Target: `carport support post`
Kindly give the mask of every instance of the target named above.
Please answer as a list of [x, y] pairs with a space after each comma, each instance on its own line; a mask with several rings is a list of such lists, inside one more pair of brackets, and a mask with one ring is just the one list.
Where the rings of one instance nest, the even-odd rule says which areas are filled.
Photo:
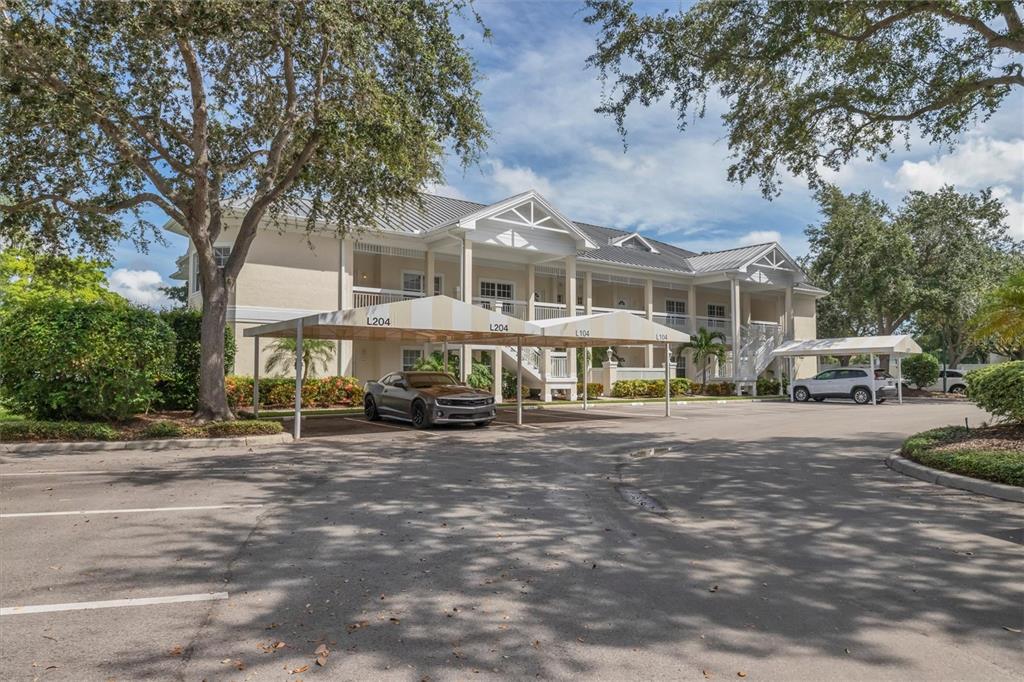
[[522, 425], [522, 339], [517, 336], [517, 375], [516, 388], [517, 416], [516, 421], [517, 425]]
[[794, 371], [795, 359], [791, 356], [787, 358], [788, 379], [789, 381], [788, 385], [789, 401], [794, 403], [794, 381], [795, 383]]
[[670, 351], [669, 344], [665, 343], [665, 416], [666, 418], [670, 416], [670, 362], [669, 364]]
[[259, 397], [260, 361], [260, 336], [254, 337], [254, 370], [253, 393], [253, 413], [254, 417], [259, 417]]
[[590, 356], [590, 351], [589, 347], [583, 347], [583, 360], [584, 364], [583, 371], [583, 409], [585, 412], [588, 408], [588, 390], [590, 366], [591, 365]]
[[296, 331], [296, 350], [295, 373], [295, 396], [294, 417], [293, 436], [296, 441], [301, 438], [301, 415], [302, 393], [303, 351], [303, 333], [302, 320], [298, 321]]
[[869, 371], [871, 383], [871, 399], [872, 405], [877, 405], [876, 398], [875, 371], [875, 356], [873, 353], [869, 355], [870, 359], [870, 363]]
[[903, 404], [902, 393], [902, 356], [896, 356], [897, 374], [897, 381], [898, 403], [902, 405]]

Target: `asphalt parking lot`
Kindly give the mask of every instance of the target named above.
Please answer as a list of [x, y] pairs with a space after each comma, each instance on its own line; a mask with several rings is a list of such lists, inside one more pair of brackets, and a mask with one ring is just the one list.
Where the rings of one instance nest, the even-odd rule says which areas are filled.
[[0, 667], [3, 680], [258, 679], [431, 679], [502, 678], [745, 679], [1019, 679], [1024, 665], [1024, 510], [1018, 505], [921, 483], [888, 470], [881, 460], [909, 433], [948, 423], [980, 423], [986, 416], [964, 402], [863, 407], [846, 404], [729, 403], [676, 406], [667, 420], [658, 404], [528, 412], [526, 428], [516, 428], [504, 414], [492, 428], [410, 429], [401, 424], [367, 425], [359, 417], [337, 423], [307, 419], [303, 443], [265, 448], [0, 457]]

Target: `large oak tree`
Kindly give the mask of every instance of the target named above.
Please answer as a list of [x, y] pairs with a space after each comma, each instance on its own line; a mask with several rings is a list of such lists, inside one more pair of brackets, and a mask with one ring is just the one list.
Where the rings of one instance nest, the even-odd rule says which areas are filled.
[[685, 9], [650, 15], [636, 11], [631, 0], [588, 0], [587, 22], [599, 27], [596, 50], [589, 60], [608, 84], [607, 97], [598, 111], [613, 116], [623, 134], [628, 107], [668, 98], [683, 130], [691, 116], [703, 116], [708, 97], [720, 97], [728, 106], [723, 116], [734, 161], [728, 171], [729, 180], [743, 182], [756, 177], [766, 197], [778, 193], [783, 170], [819, 185], [821, 167], [837, 169], [856, 155], [885, 157], [900, 140], [908, 141], [915, 130], [934, 143], [951, 143], [977, 119], [990, 117], [1015, 88], [1024, 87], [1024, 31], [1019, 2], [1008, 0], [863, 0], [856, 2], [828, 2], [820, 0], [702, 0]]
[[[475, 67], [452, 23], [475, 18], [461, 0], [398, 0], [303, 1], [185, 0], [106, 2], [0, 0], [0, 235], [7, 243], [40, 250], [107, 252], [113, 240], [129, 237], [141, 243], [160, 235], [143, 218], [146, 207], [156, 207], [184, 228], [197, 251], [203, 306], [201, 378], [197, 419], [231, 419], [223, 383], [224, 331], [228, 301], [260, 224], [299, 203], [308, 211], [307, 229], [349, 230], [370, 225], [372, 215], [388, 204], [414, 199], [425, 182], [440, 179], [443, 154], [450, 149], [467, 163], [481, 150], [486, 132], [475, 83]], [[240, 223], [227, 263], [218, 268], [213, 245], [224, 230], [227, 210], [240, 210]]]

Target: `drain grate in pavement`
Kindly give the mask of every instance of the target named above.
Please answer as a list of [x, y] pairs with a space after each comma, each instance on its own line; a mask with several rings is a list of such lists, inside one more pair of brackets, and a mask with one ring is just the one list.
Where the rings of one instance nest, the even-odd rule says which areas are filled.
[[659, 514], [666, 513], [668, 510], [661, 502], [654, 497], [639, 489], [628, 485], [621, 484], [615, 486], [616, 491], [626, 502], [650, 512]]

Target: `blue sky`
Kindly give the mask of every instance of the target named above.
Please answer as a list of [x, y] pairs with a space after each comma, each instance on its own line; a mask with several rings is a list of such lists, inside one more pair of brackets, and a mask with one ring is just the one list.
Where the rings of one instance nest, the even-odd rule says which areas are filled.
[[[594, 113], [602, 90], [596, 73], [583, 65], [594, 46], [594, 28], [584, 25], [580, 2], [482, 1], [476, 5], [494, 37], [484, 42], [477, 27], [466, 25], [466, 40], [485, 78], [480, 84], [485, 112], [494, 135], [479, 165], [463, 170], [453, 159], [447, 164], [446, 183], [435, 191], [487, 203], [531, 188], [537, 190], [573, 219], [638, 231], [692, 250], [711, 250], [776, 239], [794, 256], [806, 253], [804, 228], [817, 220], [816, 207], [804, 180], [788, 178], [781, 196], [767, 202], [754, 185], [743, 187], [725, 181], [729, 155], [720, 118], [722, 102], [710, 102], [707, 118], [693, 121], [683, 134], [677, 130], [675, 116], [665, 104], [635, 109], [627, 120], [629, 148], [626, 152], [612, 120]], [[856, 161], [829, 178], [847, 192], [870, 190], [895, 205], [908, 189], [934, 190], [947, 182], [966, 192], [992, 186], [1006, 203], [1015, 237], [1024, 240], [1024, 97], [1018, 92], [993, 118], [968, 132], [953, 150], [937, 148], [918, 141], [884, 161]], [[174, 259], [186, 250], [185, 239], [168, 233], [168, 245], [152, 244], [145, 255], [126, 242], [116, 248], [112, 286], [140, 303], [159, 304], [157, 288], [175, 269]], [[154, 222], [163, 223], [160, 212], [151, 213]]]

